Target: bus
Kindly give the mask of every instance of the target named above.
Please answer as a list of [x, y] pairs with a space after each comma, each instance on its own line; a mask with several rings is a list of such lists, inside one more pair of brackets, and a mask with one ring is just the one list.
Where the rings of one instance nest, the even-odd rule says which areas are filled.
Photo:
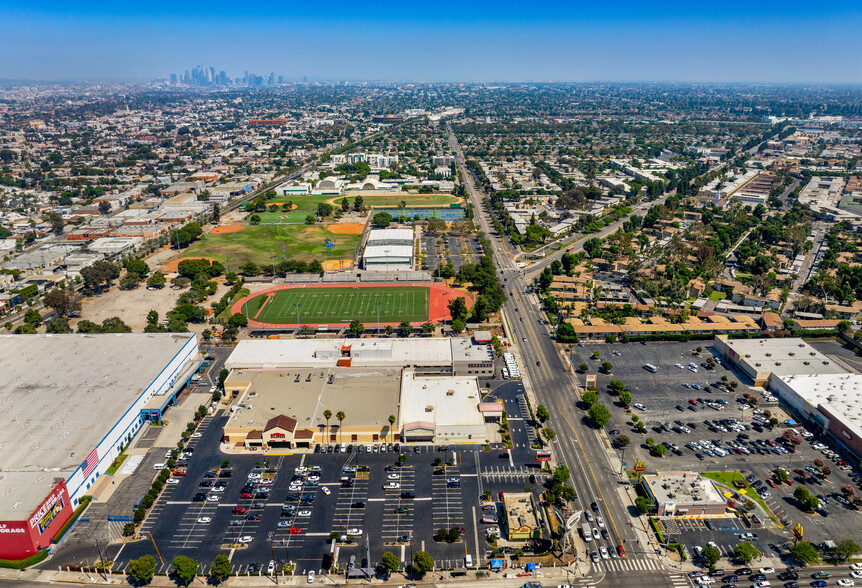
[[536, 450], [536, 461], [540, 462], [549, 461], [551, 460], [551, 450], [544, 449], [542, 450]]
[[644, 364], [643, 368], [653, 373], [656, 373], [658, 368], [655, 366], [651, 364]]

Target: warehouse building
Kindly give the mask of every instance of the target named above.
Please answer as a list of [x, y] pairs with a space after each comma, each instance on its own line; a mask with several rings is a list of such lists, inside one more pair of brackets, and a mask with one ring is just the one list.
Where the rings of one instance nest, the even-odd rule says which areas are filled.
[[[482, 403], [477, 377], [493, 375], [493, 354], [488, 344], [474, 344], [469, 338], [293, 340], [248, 340], [240, 342], [225, 364], [231, 372], [225, 382], [224, 403], [230, 405], [231, 416], [224, 430], [224, 442], [235, 447], [273, 449], [277, 447], [307, 448], [319, 443], [368, 443], [388, 441], [454, 443], [484, 443], [496, 434], [502, 414], [500, 403]], [[335, 419], [338, 412], [346, 414], [343, 420]], [[327, 421], [324, 415], [328, 409], [333, 416]]]
[[0, 559], [23, 559], [48, 546], [80, 501], [144, 424], [146, 406], [164, 407], [171, 403], [199, 366], [193, 359], [198, 351], [194, 334], [118, 334], [70, 335], [0, 335], [0, 370], [3, 374], [4, 388], [0, 400], [0, 502]]
[[735, 365], [753, 381], [755, 386], [766, 386], [772, 375], [783, 376], [806, 374], [812, 375], [845, 374], [846, 370], [799, 338], [738, 339], [732, 340], [723, 335], [716, 335], [713, 346], [724, 357]]
[[271, 369], [349, 367], [385, 367], [397, 369], [412, 367], [419, 373], [493, 377], [493, 352], [490, 345], [473, 341], [468, 337], [436, 338], [379, 338], [304, 340], [300, 339], [256, 340], [244, 340], [239, 342], [225, 364], [227, 369]]

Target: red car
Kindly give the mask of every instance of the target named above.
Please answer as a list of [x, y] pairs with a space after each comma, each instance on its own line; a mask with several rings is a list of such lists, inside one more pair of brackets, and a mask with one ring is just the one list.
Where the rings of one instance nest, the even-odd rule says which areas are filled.
[[235, 507], [231, 510], [233, 514], [245, 514], [249, 513], [247, 508], [239, 507]]
[[499, 493], [499, 497], [500, 501], [503, 501], [504, 497], [504, 492], [500, 491]]
[[176, 476], [186, 476], [187, 474], [187, 469], [184, 467], [178, 467], [173, 471], [173, 475]]
[[289, 533], [292, 534], [301, 534], [301, 529], [296, 527], [292, 527], [289, 529]]
[[775, 488], [777, 485], [773, 479], [771, 478], [767, 478], [766, 481], [772, 488]]
[[693, 406], [698, 406], [698, 402], [697, 401], [693, 399], [689, 399], [688, 402]]
[[244, 492], [242, 493], [241, 494], [241, 498], [244, 499], [251, 499], [253, 498], [253, 494], [252, 493]]
[[617, 548], [617, 550], [619, 557], [627, 557], [627, 555], [622, 545], [618, 545]]

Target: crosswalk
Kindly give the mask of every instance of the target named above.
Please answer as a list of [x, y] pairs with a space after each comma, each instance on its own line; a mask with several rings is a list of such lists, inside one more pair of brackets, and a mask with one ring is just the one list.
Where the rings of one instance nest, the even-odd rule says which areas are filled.
[[602, 560], [598, 562], [592, 562], [592, 568], [597, 572], [609, 572], [607, 573], [620, 572], [651, 571], [663, 570], [661, 563], [655, 559], [637, 558], [620, 558], [616, 559]]
[[689, 588], [691, 585], [689, 579], [683, 575], [676, 574], [671, 576], [670, 574], [669, 579], [675, 588]]

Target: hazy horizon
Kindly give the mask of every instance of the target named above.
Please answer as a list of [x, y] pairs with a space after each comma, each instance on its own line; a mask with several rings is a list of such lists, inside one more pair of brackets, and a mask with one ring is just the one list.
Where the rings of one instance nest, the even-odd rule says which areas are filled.
[[56, 81], [143, 81], [166, 78], [201, 64], [225, 71], [232, 78], [241, 77], [244, 71], [293, 79], [395, 82], [623, 82], [811, 84], [862, 84], [862, 5], [843, 1], [824, 6], [805, 3], [766, 1], [750, 5], [734, 0], [718, 6], [701, 7], [675, 1], [656, 6], [624, 1], [606, 7], [576, 3], [534, 2], [528, 6], [511, 2], [439, 3], [433, 6], [379, 2], [368, 10], [339, 0], [319, 6], [262, 3], [251, 14], [241, 5], [221, 1], [174, 3], [157, 0], [144, 6], [120, 6], [100, 0], [74, 7], [51, 0], [4, 6], [0, 52], [7, 57], [0, 65], [0, 78], [9, 80]]

